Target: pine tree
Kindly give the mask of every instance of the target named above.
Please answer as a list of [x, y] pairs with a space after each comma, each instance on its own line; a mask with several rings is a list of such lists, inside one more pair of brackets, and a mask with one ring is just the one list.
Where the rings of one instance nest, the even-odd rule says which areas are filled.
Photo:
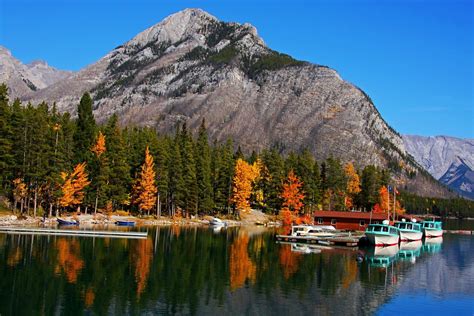
[[109, 200], [109, 182], [110, 170], [109, 166], [108, 157], [105, 155], [107, 150], [106, 147], [106, 138], [100, 130], [94, 144], [92, 145], [91, 150], [95, 157], [94, 163], [93, 172], [95, 176], [92, 188], [95, 192], [95, 196], [94, 213], [96, 212], [98, 207], [101, 208], [106, 206], [106, 204]]
[[8, 185], [8, 179], [11, 172], [11, 168], [13, 161], [13, 157], [11, 153], [12, 147], [11, 136], [12, 138], [12, 128], [10, 124], [11, 115], [9, 105], [8, 93], [8, 89], [5, 84], [1, 84], [0, 87], [0, 170], [2, 170], [0, 173], [0, 193], [2, 189]]
[[127, 161], [127, 154], [122, 133], [118, 125], [118, 119], [116, 113], [109, 118], [105, 128], [106, 140], [107, 138], [106, 147], [106, 156], [109, 166], [110, 175], [109, 179], [108, 188], [109, 199], [112, 203], [113, 206], [127, 204], [129, 197], [131, 177], [130, 174], [130, 167]]
[[90, 157], [90, 152], [89, 150], [94, 142], [96, 130], [96, 123], [92, 111], [92, 99], [87, 91], [82, 97], [78, 106], [78, 117], [76, 121], [76, 128], [74, 136], [74, 140], [75, 158], [76, 161], [87, 161]]
[[203, 119], [199, 130], [196, 149], [196, 170], [197, 174], [198, 194], [198, 204], [199, 210], [208, 213], [212, 210], [213, 206], [212, 194], [211, 171], [211, 158], [207, 132], [204, 119]]
[[181, 154], [177, 136], [171, 144], [171, 157], [173, 158], [168, 160], [168, 195], [170, 215], [174, 216], [176, 207], [184, 208], [185, 204], [184, 199], [185, 189], [185, 185], [182, 172], [183, 171]]
[[179, 137], [180, 141], [180, 145], [182, 164], [182, 172], [184, 183], [184, 207], [183, 207], [186, 212], [191, 212], [197, 215], [198, 197], [198, 191], [196, 171], [195, 153], [194, 144], [191, 136], [188, 132], [185, 124], [184, 123]]

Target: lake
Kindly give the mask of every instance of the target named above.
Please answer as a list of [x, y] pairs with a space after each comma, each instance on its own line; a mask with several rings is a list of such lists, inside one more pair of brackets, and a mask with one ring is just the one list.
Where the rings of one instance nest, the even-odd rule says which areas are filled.
[[188, 228], [173, 226], [148, 230], [148, 239], [141, 240], [15, 235], [0, 234], [0, 315], [105, 314], [157, 314], [302, 315], [363, 315], [372, 314], [389, 315], [402, 313], [406, 315], [441, 314], [472, 315], [474, 295], [474, 236], [446, 235], [440, 242], [413, 243], [388, 248], [336, 249], [299, 245], [279, 244], [275, 241], [274, 232], [261, 227], [225, 229], [218, 231], [206, 228]]

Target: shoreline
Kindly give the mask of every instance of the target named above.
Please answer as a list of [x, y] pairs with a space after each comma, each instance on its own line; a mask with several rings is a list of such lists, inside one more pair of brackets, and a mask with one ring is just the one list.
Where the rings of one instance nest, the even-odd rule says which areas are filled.
[[[172, 218], [164, 216], [157, 218], [153, 216], [142, 217], [117, 215], [109, 215], [99, 214], [93, 215], [89, 214], [73, 215], [66, 214], [60, 218], [67, 220], [78, 220], [81, 226], [93, 227], [104, 226], [111, 226], [116, 227], [115, 222], [120, 221], [132, 221], [136, 222], [136, 227], [171, 226], [171, 225], [197, 227], [206, 227], [210, 226], [209, 221], [213, 216], [205, 216], [201, 218]], [[248, 214], [243, 215], [241, 220], [226, 219], [222, 218], [221, 220], [226, 223], [227, 227], [251, 226], [280, 227], [282, 223], [273, 216], [256, 211], [252, 211]], [[57, 226], [57, 217], [46, 218], [43, 223], [43, 217], [23, 216], [20, 220], [16, 214], [0, 214], [0, 226], [16, 226], [20, 227], [41, 225], [48, 226]]]

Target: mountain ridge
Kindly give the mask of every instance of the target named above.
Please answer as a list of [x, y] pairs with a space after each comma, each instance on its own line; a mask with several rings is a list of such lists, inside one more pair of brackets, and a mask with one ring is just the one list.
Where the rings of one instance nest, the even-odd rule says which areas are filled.
[[[329, 67], [296, 60], [290, 56], [271, 50], [258, 35], [254, 26], [222, 21], [199, 9], [188, 9], [169, 16], [162, 21], [141, 32], [125, 43], [117, 47], [96, 62], [65, 79], [23, 97], [23, 101], [55, 103], [60, 111], [74, 112], [80, 96], [85, 92], [91, 92], [94, 99], [94, 114], [100, 122], [113, 114], [118, 114], [123, 124], [155, 127], [161, 133], [173, 133], [177, 124], [186, 122], [191, 129], [196, 129], [202, 120], [206, 120], [211, 138], [221, 142], [230, 137], [246, 151], [277, 147], [284, 152], [308, 148], [319, 161], [335, 155], [345, 161], [352, 161], [359, 167], [371, 164], [387, 167], [397, 171], [396, 181], [408, 189], [414, 189], [421, 194], [437, 196], [447, 194], [446, 189], [436, 185], [418, 170], [419, 166], [407, 153], [401, 136], [385, 122], [368, 95], [361, 89], [341, 78], [337, 72]], [[424, 185], [411, 185], [414, 173]]]

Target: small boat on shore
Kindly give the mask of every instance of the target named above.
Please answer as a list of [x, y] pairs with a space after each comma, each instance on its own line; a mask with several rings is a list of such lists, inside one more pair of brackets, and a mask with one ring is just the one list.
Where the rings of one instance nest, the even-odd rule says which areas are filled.
[[431, 220], [427, 220], [422, 222], [422, 227], [424, 234], [425, 238], [433, 238], [442, 237], [443, 233], [442, 224], [440, 221]]
[[211, 226], [218, 227], [222, 227], [228, 225], [225, 222], [218, 218], [214, 217], [209, 221], [209, 225]]
[[388, 220], [384, 220], [382, 224], [369, 224], [368, 228], [366, 229], [365, 234], [370, 243], [374, 244], [376, 246], [389, 246], [398, 245], [399, 241], [399, 233], [398, 228], [390, 225]]
[[421, 224], [416, 222], [415, 218], [410, 222], [406, 222], [403, 218], [402, 221], [398, 222], [395, 223], [395, 227], [398, 228], [400, 237], [400, 241], [416, 241], [421, 240], [423, 236], [423, 232], [421, 226]]
[[117, 221], [116, 220], [115, 225], [120, 226], [135, 226], [136, 222], [132, 221]]
[[79, 225], [79, 221], [75, 220], [66, 220], [59, 218], [57, 218], [57, 221], [59, 225], [64, 226], [77, 226]]

